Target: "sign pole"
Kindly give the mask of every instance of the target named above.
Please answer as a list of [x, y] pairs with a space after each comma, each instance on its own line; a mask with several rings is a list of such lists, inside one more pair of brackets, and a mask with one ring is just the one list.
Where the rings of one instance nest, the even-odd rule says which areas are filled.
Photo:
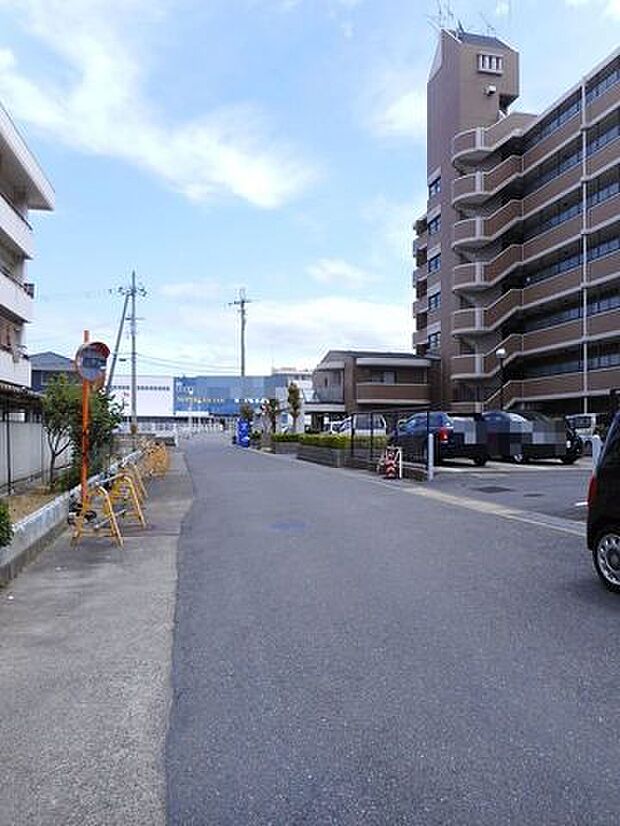
[[[85, 511], [87, 507], [88, 483], [88, 449], [89, 445], [88, 441], [89, 425], [89, 395], [90, 383], [84, 378], [82, 384], [82, 429], [81, 452], [81, 496], [82, 510]], [[86, 345], [89, 341], [89, 331], [85, 329], [83, 341]]]

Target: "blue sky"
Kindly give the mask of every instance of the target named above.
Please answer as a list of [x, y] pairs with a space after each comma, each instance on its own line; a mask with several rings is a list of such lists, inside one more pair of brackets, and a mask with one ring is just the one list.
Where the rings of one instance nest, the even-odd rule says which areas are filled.
[[[51, 214], [33, 214], [38, 249], [29, 274], [38, 287], [37, 313], [28, 335], [30, 352], [49, 349], [72, 355], [84, 329], [112, 344], [122, 303], [114, 288], [126, 283], [133, 267], [149, 293], [140, 303], [139, 350], [141, 373], [232, 372], [238, 364], [238, 318], [229, 305], [241, 285], [255, 301], [248, 309], [248, 372], [258, 373], [281, 365], [313, 366], [329, 347], [409, 348], [411, 340], [411, 222], [425, 205], [425, 82], [436, 42], [428, 16], [437, 13], [436, 0], [0, 0], [0, 99], [10, 111], [57, 191], [57, 210]], [[620, 43], [620, 0], [453, 0], [451, 8], [467, 29], [484, 32], [488, 23], [521, 51], [522, 95], [515, 108], [539, 112]]]

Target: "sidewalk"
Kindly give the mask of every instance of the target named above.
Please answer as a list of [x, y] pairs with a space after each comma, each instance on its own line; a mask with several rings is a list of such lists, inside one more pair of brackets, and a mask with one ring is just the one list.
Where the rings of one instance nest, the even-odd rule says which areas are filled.
[[192, 487], [183, 456], [176, 451], [168, 477], [150, 482], [146, 514], [149, 526], [147, 531], [126, 530], [124, 551], [117, 548], [107, 539], [87, 539], [76, 548], [70, 548], [68, 531], [0, 594], [0, 769], [3, 782], [0, 797], [0, 826], [69, 824], [134, 825], [165, 823], [165, 785], [163, 769], [163, 750], [170, 700], [170, 664], [175, 602], [177, 545], [182, 521], [192, 501]]

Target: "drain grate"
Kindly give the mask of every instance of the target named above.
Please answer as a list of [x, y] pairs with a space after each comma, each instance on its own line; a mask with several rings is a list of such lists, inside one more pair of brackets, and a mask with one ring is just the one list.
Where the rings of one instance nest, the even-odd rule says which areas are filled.
[[545, 494], [534, 492], [530, 492], [532, 493], [525, 493], [522, 495], [526, 498], [537, 498], [545, 496], [543, 495]]
[[475, 490], [486, 493], [496, 493], [511, 492], [513, 489], [501, 486], [496, 486], [491, 485], [475, 488]]

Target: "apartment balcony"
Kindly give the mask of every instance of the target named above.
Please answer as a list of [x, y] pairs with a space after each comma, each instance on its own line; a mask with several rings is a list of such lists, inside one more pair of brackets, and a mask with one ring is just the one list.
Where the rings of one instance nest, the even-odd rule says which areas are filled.
[[620, 194], [594, 206], [588, 210], [587, 221], [588, 230], [592, 230], [610, 223], [616, 220], [620, 217]]
[[522, 339], [522, 349], [524, 354], [529, 353], [561, 348], [573, 343], [578, 343], [582, 338], [583, 326], [581, 318], [565, 323], [523, 334]]
[[523, 168], [524, 172], [550, 154], [558, 149], [573, 137], [579, 134], [581, 123], [581, 114], [578, 112], [561, 126], [539, 142], [524, 154], [523, 159]]
[[588, 371], [588, 393], [608, 394], [610, 389], [620, 387], [620, 367], [616, 367], [602, 370], [592, 370]]
[[15, 252], [19, 255], [28, 258], [32, 258], [34, 254], [34, 245], [33, 232], [31, 226], [20, 214], [4, 196], [0, 195], [0, 239]]
[[[505, 384], [503, 390], [504, 407], [508, 408], [517, 403], [524, 401], [532, 401], [579, 396], [583, 396], [583, 373], [576, 373], [562, 374], [520, 381], [510, 381]], [[495, 409], [499, 406], [500, 396], [499, 390], [485, 401], [485, 409]]]
[[9, 315], [18, 319], [23, 322], [32, 322], [34, 316], [33, 309], [34, 303], [33, 298], [34, 292], [33, 285], [29, 284], [22, 284], [17, 282], [0, 272], [0, 313], [4, 315]]
[[458, 310], [452, 313], [452, 335], [476, 335], [485, 332], [484, 327], [484, 322], [483, 309], [480, 307]]
[[594, 283], [598, 281], [607, 279], [611, 275], [620, 272], [620, 250], [608, 255], [600, 258], [587, 264], [587, 272], [588, 283]]
[[593, 339], [611, 337], [620, 335], [620, 310], [614, 310], [588, 317], [587, 328], [588, 337]]
[[17, 350], [11, 350], [0, 346], [0, 382], [5, 382], [26, 387], [30, 387], [31, 381], [31, 368], [30, 361], [22, 354]]
[[505, 365], [509, 363], [522, 353], [523, 336], [519, 334], [512, 334], [483, 356], [482, 365], [484, 375], [490, 376], [496, 373], [499, 369], [500, 365], [496, 354], [498, 349], [502, 348], [507, 352], [504, 361]]
[[522, 307], [522, 290], [516, 289], [512, 289], [504, 294], [484, 311], [484, 319], [486, 330], [492, 330], [504, 322], [514, 313]]
[[476, 163], [497, 149], [509, 139], [522, 135], [525, 129], [535, 120], [535, 116], [524, 113], [514, 112], [489, 127], [478, 127], [464, 131], [455, 135], [452, 141], [452, 163], [456, 166], [459, 162]]
[[589, 177], [593, 177], [603, 170], [612, 166], [618, 163], [618, 158], [620, 151], [620, 138], [616, 138], [598, 151], [593, 154], [587, 159], [586, 166], [586, 173]]
[[451, 361], [451, 380], [457, 380], [480, 378], [483, 374], [483, 357], [479, 354], [470, 354], [468, 355], [462, 355], [452, 356]]
[[457, 178], [452, 182], [452, 203], [455, 207], [463, 205], [475, 205], [483, 202], [492, 196], [509, 183], [517, 178], [521, 173], [521, 157], [513, 155], [503, 161], [494, 168], [488, 172], [477, 171], [474, 173]]
[[478, 216], [456, 222], [453, 227], [453, 234], [452, 247], [456, 250], [463, 248], [473, 248], [485, 245], [500, 235], [522, 218], [522, 202], [518, 200], [512, 200], [487, 217]]
[[581, 163], [566, 171], [540, 188], [523, 198], [523, 214], [527, 215], [548, 203], [558, 199], [563, 194], [571, 191], [580, 186], [581, 178]]
[[620, 102], [620, 83], [616, 83], [607, 89], [599, 96], [591, 101], [586, 107], [586, 120], [589, 123], [595, 120], [601, 115], [611, 109], [618, 106]]
[[455, 292], [481, 289], [487, 286], [484, 280], [483, 263], [479, 261], [458, 265], [453, 268], [453, 289]]
[[539, 303], [556, 298], [558, 295], [573, 292], [581, 287], [582, 275], [581, 266], [574, 269], [539, 282], [523, 289], [523, 306], [528, 306], [535, 303]]
[[415, 404], [426, 405], [430, 404], [430, 389], [427, 383], [418, 384], [406, 383], [399, 383], [389, 384], [366, 382], [357, 382], [356, 387], [356, 400], [358, 404], [403, 405]]
[[419, 314], [428, 312], [428, 295], [416, 300], [413, 304], [413, 309], [414, 317]]
[[524, 261], [531, 259], [546, 253], [556, 248], [563, 246], [580, 237], [582, 226], [582, 216], [578, 215], [564, 222], [553, 228], [536, 236], [523, 244], [522, 251], [522, 256]]

